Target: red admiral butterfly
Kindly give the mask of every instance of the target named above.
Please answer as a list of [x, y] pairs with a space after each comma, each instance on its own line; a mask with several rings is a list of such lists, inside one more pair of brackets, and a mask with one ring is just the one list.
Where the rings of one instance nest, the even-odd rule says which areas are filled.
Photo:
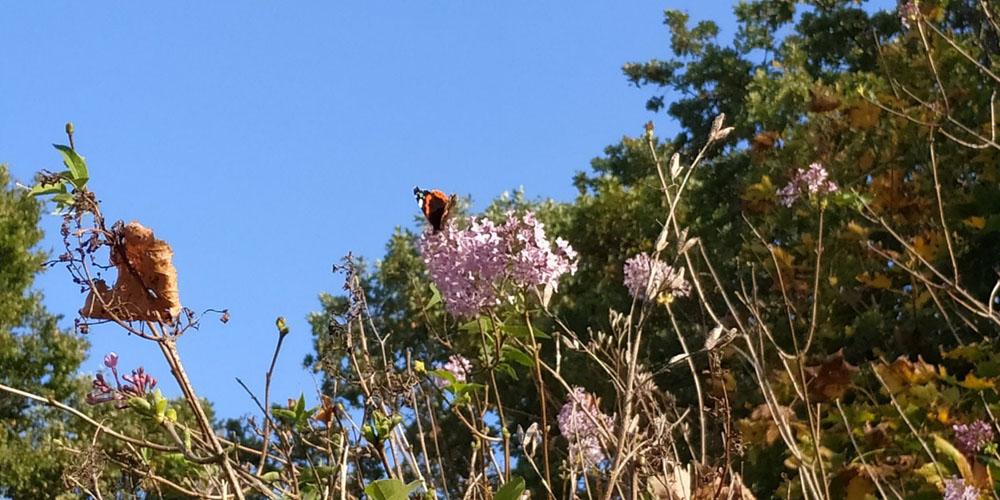
[[457, 201], [457, 195], [447, 196], [441, 191], [437, 190], [423, 190], [418, 187], [414, 187], [413, 192], [419, 206], [421, 210], [433, 228], [434, 232], [440, 231], [453, 206]]

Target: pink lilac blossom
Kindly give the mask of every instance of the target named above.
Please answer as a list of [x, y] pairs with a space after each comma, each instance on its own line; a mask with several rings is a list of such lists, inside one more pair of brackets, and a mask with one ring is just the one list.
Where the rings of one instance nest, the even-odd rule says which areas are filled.
[[145, 372], [143, 366], [131, 371], [131, 375], [124, 375], [120, 377], [127, 382], [123, 385], [119, 379], [117, 370], [118, 356], [112, 352], [104, 357], [104, 365], [112, 370], [114, 378], [115, 388], [108, 383], [103, 373], [97, 374], [92, 382], [92, 391], [85, 396], [88, 404], [94, 405], [110, 401], [116, 401], [115, 406], [120, 409], [128, 406], [125, 402], [129, 397], [144, 396], [156, 386], [157, 380]]
[[[471, 362], [463, 356], [459, 354], [454, 354], [449, 357], [447, 362], [441, 366], [441, 370], [448, 372], [453, 376], [456, 382], [461, 383], [465, 383], [472, 369]], [[438, 378], [437, 383], [439, 387], [445, 387], [451, 383], [447, 380]]]
[[597, 399], [580, 387], [574, 387], [568, 395], [568, 400], [561, 409], [558, 415], [557, 420], [560, 432], [569, 440], [569, 459], [572, 464], [581, 464], [585, 467], [595, 467], [606, 459], [601, 441], [602, 428], [607, 432], [612, 432], [613, 418], [601, 412], [597, 404]]
[[483, 308], [500, 304], [500, 288], [506, 281], [520, 287], [534, 287], [542, 285], [557, 287], [560, 276], [567, 273], [572, 274], [576, 271], [576, 253], [565, 240], [557, 237], [555, 248], [549, 243], [544, 230], [544, 224], [538, 221], [533, 213], [529, 212], [519, 217], [508, 211], [506, 221], [499, 225], [485, 218], [471, 219], [468, 228], [459, 229], [450, 224], [437, 233], [425, 233], [418, 244], [431, 278], [444, 298], [446, 309], [455, 316], [470, 317], [477, 315]]
[[944, 480], [945, 486], [943, 497], [944, 500], [978, 500], [980, 492], [978, 488], [967, 484], [963, 478], [952, 477], [954, 478]]
[[797, 200], [807, 193], [810, 195], [826, 195], [835, 192], [840, 188], [832, 181], [828, 180], [828, 173], [824, 167], [818, 163], [813, 163], [806, 169], [798, 169], [796, 173], [786, 186], [777, 191], [777, 195], [781, 203], [787, 207], [791, 207]]
[[639, 300], [647, 301], [656, 296], [661, 290], [667, 292], [676, 297], [690, 295], [691, 287], [690, 283], [682, 277], [684, 273], [680, 273], [671, 266], [661, 261], [653, 259], [645, 252], [626, 260], [624, 267], [624, 284], [627, 288], [631, 296]]
[[994, 438], [994, 432], [992, 426], [983, 420], [978, 420], [970, 424], [953, 425], [953, 429], [955, 433], [955, 444], [958, 449], [968, 456], [974, 455], [983, 449], [983, 447], [992, 442]]

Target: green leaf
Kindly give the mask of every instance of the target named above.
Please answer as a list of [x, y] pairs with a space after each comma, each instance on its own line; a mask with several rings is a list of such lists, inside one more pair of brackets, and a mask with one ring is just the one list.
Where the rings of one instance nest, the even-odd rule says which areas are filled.
[[299, 418], [303, 416], [305, 411], [305, 406], [304, 393], [300, 393], [300, 397], [295, 406], [294, 411], [296, 417]]
[[64, 156], [64, 163], [68, 168], [71, 174], [71, 182], [79, 189], [83, 189], [89, 179], [89, 173], [85, 163], [84, 159], [69, 147], [62, 145], [52, 145]]
[[444, 370], [432, 370], [427, 372], [430, 374], [446, 380], [451, 384], [453, 384], [457, 381], [452, 373]]
[[286, 409], [278, 408], [274, 408], [271, 412], [274, 417], [280, 420], [285, 423], [290, 423], [296, 421], [296, 415], [294, 411]]
[[331, 476], [336, 472], [337, 468], [329, 466], [318, 466], [316, 467], [306, 467], [301, 471], [300, 482], [304, 484], [313, 483], [317, 483], [317, 477], [320, 481]]
[[440, 292], [438, 288], [432, 283], [430, 285], [432, 296], [428, 303], [424, 307], [425, 311], [429, 309], [442, 301], [442, 297]]
[[935, 433], [933, 437], [936, 450], [952, 459], [963, 478], [969, 481], [974, 480], [971, 466], [965, 456], [953, 445], [948, 441]]
[[473, 383], [468, 383], [454, 382], [445, 389], [451, 391], [457, 396], [462, 396], [470, 392], [473, 392], [480, 389], [484, 389], [487, 387], [485, 385]]
[[[525, 325], [504, 325], [503, 330], [510, 335], [519, 338], [530, 338], [531, 334], [531, 330]], [[549, 335], [534, 328], [534, 334], [535, 338], [546, 339], [552, 338]]]
[[504, 347], [503, 354], [503, 360], [516, 363], [526, 367], [531, 367], [535, 365], [533, 359], [523, 352], [512, 346], [508, 345]]
[[410, 494], [422, 484], [419, 480], [406, 484], [397, 479], [382, 479], [371, 482], [364, 490], [367, 495], [375, 500], [407, 500]]
[[67, 193], [66, 185], [62, 183], [46, 184], [39, 183], [32, 187], [28, 194], [30, 196], [34, 196], [34, 197], [52, 194]]
[[525, 489], [525, 482], [523, 478], [515, 476], [494, 493], [494, 500], [518, 500]]
[[507, 375], [515, 380], [519, 380], [519, 379], [515, 370], [510, 364], [506, 363], [499, 363], [495, 367], [496, 371]]

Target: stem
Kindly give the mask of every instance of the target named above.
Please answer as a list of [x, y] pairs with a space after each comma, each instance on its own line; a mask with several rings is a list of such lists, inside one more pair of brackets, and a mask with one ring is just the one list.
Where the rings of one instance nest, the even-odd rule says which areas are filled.
[[[225, 451], [213, 430], [211, 423], [203, 409], [183, 366], [173, 338], [165, 335], [161, 335], [158, 343], [170, 367], [172, 372], [191, 408], [205, 438], [211, 447], [213, 454], [225, 455]], [[234, 493], [239, 500], [245, 499], [239, 480], [229, 460], [224, 459], [220, 462]], [[150, 327], [154, 326], [151, 322]]]
[[[541, 410], [542, 422], [543, 456], [543, 465], [545, 476], [546, 485], [552, 485], [551, 480], [549, 460], [549, 440], [548, 429], [547, 408], [544, 383], [541, 371], [540, 352], [535, 337], [529, 313], [525, 312], [525, 318], [529, 333], [534, 360], [535, 374], [538, 384], [538, 388]], [[550, 488], [547, 488], [547, 499], [554, 500], [554, 496]]]

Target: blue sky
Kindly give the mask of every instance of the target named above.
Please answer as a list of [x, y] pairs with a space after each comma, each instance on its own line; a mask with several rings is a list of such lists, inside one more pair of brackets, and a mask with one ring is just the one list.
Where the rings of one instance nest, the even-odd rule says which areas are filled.
[[[272, 389], [273, 399], [315, 394], [316, 380], [300, 366], [312, 343], [305, 315], [318, 307], [317, 294], [341, 290], [330, 266], [350, 251], [372, 260], [379, 258], [395, 225], [414, 226], [417, 210], [410, 191], [415, 184], [473, 196], [477, 209], [502, 192], [522, 185], [529, 197], [574, 198], [571, 176], [624, 134], [640, 135], [644, 121], [656, 119], [661, 135], [675, 129], [666, 119], [643, 109], [651, 90], [630, 88], [619, 70], [624, 62], [668, 57], [668, 33], [661, 20], [664, 8], [688, 9], [693, 20], [716, 19], [726, 39], [732, 36], [731, 0], [638, 2], [262, 2], [258, 1], [89, 3], [67, 1], [8, 5], [0, 19], [0, 163], [8, 163], [15, 178], [27, 183], [37, 169], [60, 169], [59, 155], [49, 144], [64, 143], [63, 124], [75, 123], [77, 150], [86, 157], [107, 218], [140, 221], [173, 246], [183, 304], [195, 310], [229, 308], [233, 318], [225, 326], [211, 319], [178, 343], [199, 395], [210, 399], [223, 417], [256, 412], [234, 377], [260, 392], [275, 340], [274, 317], [285, 315], [292, 331], [280, 356]], [[155, 345], [111, 328], [95, 328], [89, 337], [94, 346], [83, 371], [96, 372], [106, 351], [117, 351], [124, 367], [142, 365], [158, 376], [167, 395], [179, 393]], [[67, 327], [84, 300], [62, 269], [54, 268], [36, 280], [51, 312], [64, 314]], [[57, 249], [58, 219], [47, 217], [44, 250]]]

